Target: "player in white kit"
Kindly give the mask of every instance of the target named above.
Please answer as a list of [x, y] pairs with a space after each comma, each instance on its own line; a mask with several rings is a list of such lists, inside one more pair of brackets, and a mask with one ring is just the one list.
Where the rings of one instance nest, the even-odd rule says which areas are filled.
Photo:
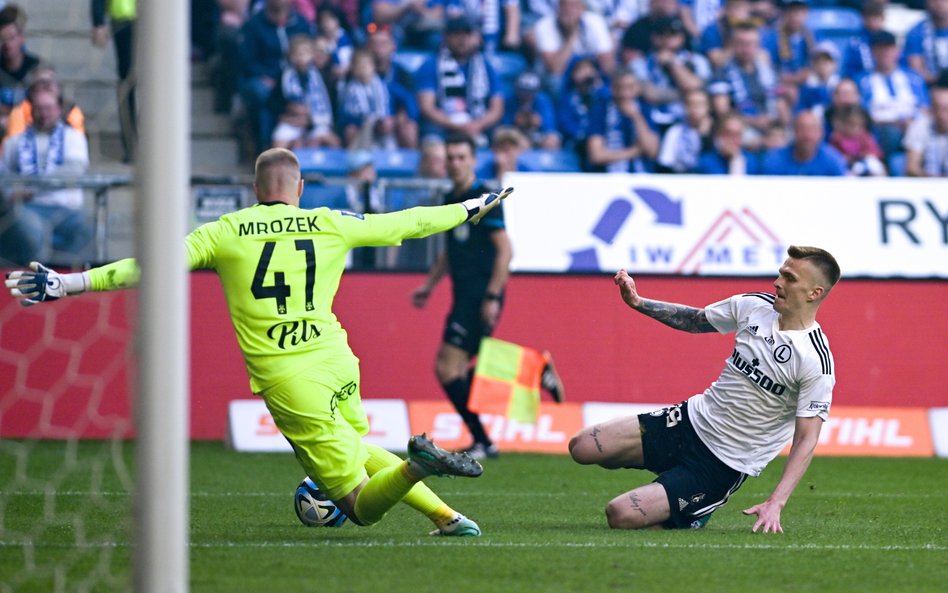
[[655, 481], [613, 498], [606, 507], [606, 517], [611, 528], [695, 528], [704, 526], [713, 511], [724, 504], [749, 475], [756, 476], [793, 439], [784, 472], [770, 497], [743, 512], [757, 517], [752, 531], [783, 532], [779, 515], [808, 467], [830, 408], [835, 380], [834, 360], [827, 339], [816, 319], [817, 309], [840, 278], [840, 268], [831, 254], [819, 248], [791, 246], [774, 284], [775, 292], [739, 294], [701, 309], [643, 298], [624, 269], [613, 278], [628, 306], [671, 327], [693, 333], [735, 333], [735, 346], [718, 379], [703, 392], [677, 405], [646, 414], [615, 419], [583, 429], [572, 438], [568, 447], [574, 460], [582, 464], [596, 464], [609, 469], [625, 468], [646, 469], [659, 475]]

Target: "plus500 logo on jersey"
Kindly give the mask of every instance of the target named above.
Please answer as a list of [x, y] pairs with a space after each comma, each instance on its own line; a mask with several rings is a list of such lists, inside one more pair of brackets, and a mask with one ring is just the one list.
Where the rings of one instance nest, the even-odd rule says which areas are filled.
[[763, 389], [777, 395], [782, 395], [787, 387], [775, 382], [758, 368], [759, 361], [755, 359], [752, 361], [748, 361], [741, 356], [736, 349], [732, 353], [731, 360], [734, 366], [752, 381]]

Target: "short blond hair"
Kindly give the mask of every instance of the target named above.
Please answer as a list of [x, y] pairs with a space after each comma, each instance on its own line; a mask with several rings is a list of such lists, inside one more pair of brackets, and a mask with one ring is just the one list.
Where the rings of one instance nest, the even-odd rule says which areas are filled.
[[255, 165], [255, 184], [261, 188], [269, 186], [272, 176], [270, 172], [277, 168], [291, 168], [298, 180], [300, 173], [300, 164], [298, 158], [292, 151], [282, 148], [272, 148], [265, 151], [258, 156]]

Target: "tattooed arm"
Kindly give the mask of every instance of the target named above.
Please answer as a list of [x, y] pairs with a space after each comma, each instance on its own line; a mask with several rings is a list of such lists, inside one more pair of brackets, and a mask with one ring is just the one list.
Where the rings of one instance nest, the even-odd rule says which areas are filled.
[[717, 331], [707, 319], [705, 311], [694, 307], [642, 298], [637, 292], [634, 281], [625, 270], [620, 270], [614, 278], [615, 284], [620, 287], [620, 292], [624, 302], [634, 309], [672, 328], [691, 333], [708, 333]]

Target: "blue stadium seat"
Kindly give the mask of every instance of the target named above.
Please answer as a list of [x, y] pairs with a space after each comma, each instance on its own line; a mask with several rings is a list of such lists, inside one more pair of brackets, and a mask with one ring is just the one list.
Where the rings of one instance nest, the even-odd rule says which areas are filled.
[[475, 167], [475, 175], [481, 179], [493, 179], [494, 175], [494, 159], [493, 152], [489, 149], [477, 149], [475, 155], [476, 164]]
[[344, 176], [348, 173], [347, 154], [346, 149], [326, 148], [303, 148], [294, 150], [300, 161], [301, 171], [305, 173], [318, 173], [327, 176]]
[[300, 207], [307, 209], [319, 207], [327, 207], [333, 209], [348, 209], [349, 207], [346, 195], [345, 186], [339, 185], [321, 185], [310, 183], [304, 185], [304, 191], [300, 201]]
[[532, 172], [581, 172], [581, 167], [578, 156], [575, 152], [567, 150], [552, 150], [534, 149], [526, 151], [520, 155], [518, 162], [520, 170]]
[[501, 81], [503, 87], [505, 91], [512, 90], [517, 76], [528, 67], [527, 61], [522, 54], [514, 52], [496, 52], [490, 56], [490, 61]]
[[400, 49], [392, 57], [392, 61], [406, 69], [413, 77], [424, 62], [435, 54], [430, 51], [418, 50]]
[[413, 149], [393, 149], [389, 150], [377, 150], [373, 151], [373, 159], [376, 170], [380, 177], [393, 177], [406, 178], [414, 176], [420, 161], [420, 152]]
[[862, 29], [862, 18], [858, 11], [852, 8], [836, 7], [813, 7], [808, 11], [807, 22], [808, 26], [818, 38], [835, 38], [846, 35], [854, 35]]

